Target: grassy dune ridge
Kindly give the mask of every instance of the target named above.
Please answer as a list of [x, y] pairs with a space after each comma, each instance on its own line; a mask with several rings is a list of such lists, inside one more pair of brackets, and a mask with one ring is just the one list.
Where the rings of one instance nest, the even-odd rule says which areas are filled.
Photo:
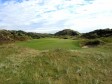
[[[42, 39], [34, 40], [27, 42], [21, 42], [14, 44], [1, 45], [0, 48], [0, 84], [111, 84], [112, 82], [112, 43], [104, 44], [106, 45], [98, 46], [93, 48], [89, 48], [83, 49], [79, 48], [79, 43], [78, 45], [77, 41], [66, 40], [62, 39], [49, 39], [49, 40], [46, 38]], [[63, 45], [70, 45], [65, 48], [64, 49]], [[75, 46], [75, 50], [68, 50], [70, 49], [74, 49]], [[45, 49], [49, 49], [50, 50], [46, 51], [45, 51]], [[57, 48], [57, 47], [61, 47], [62, 48]], [[49, 44], [50, 40], [51, 42], [51, 43]], [[52, 44], [53, 44], [51, 47], [50, 45]], [[54, 42], [54, 44], [52, 42], [55, 41]], [[75, 43], [75, 41], [76, 42], [76, 46]], [[45, 46], [46, 48], [43, 47]], [[54, 48], [52, 49], [49, 48]]]

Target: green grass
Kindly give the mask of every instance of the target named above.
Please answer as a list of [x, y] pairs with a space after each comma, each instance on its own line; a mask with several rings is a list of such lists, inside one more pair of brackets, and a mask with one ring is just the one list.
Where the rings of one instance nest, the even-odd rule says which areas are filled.
[[[54, 49], [46, 51], [33, 49], [34, 48], [28, 48], [17, 43], [18, 44], [5, 44], [0, 46], [0, 84], [112, 84], [112, 43], [107, 44], [100, 46], [92, 48], [80, 49], [71, 50], [63, 49]], [[44, 39], [39, 39], [39, 41], [42, 40], [46, 40]], [[36, 41], [37, 43], [37, 39], [32, 41]], [[21, 42], [19, 43], [23, 43], [25, 42]], [[64, 39], [59, 39], [62, 40]]]
[[18, 42], [17, 45], [23, 46], [36, 49], [41, 50], [58, 49], [56, 48], [67, 49], [76, 49], [80, 48], [79, 43], [79, 41], [77, 40], [64, 39], [52, 38], [43, 38], [41, 39], [35, 39], [30, 41], [22, 42]]

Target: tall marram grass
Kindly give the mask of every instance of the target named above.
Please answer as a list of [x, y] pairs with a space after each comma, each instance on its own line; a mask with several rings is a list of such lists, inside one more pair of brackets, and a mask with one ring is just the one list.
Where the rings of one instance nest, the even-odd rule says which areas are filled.
[[111, 84], [112, 82], [112, 51], [111, 53], [112, 48], [112, 44], [108, 44], [103, 46], [100, 46], [95, 48], [91, 48], [76, 50], [70, 51], [62, 49], [57, 49], [45, 51], [40, 51], [26, 48], [17, 46], [13, 44], [11, 45], [4, 45], [0, 46], [0, 84]]

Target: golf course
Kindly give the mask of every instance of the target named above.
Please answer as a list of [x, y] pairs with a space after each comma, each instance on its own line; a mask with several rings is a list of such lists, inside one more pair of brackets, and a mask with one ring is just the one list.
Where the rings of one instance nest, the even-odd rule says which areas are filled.
[[112, 84], [112, 0], [0, 0], [0, 84]]
[[40, 39], [34, 39], [26, 41], [16, 42], [14, 43], [4, 44], [0, 46], [0, 84], [111, 84], [112, 82], [112, 43], [108, 43], [104, 45], [100, 45], [95, 47], [82, 48], [80, 45], [80, 41], [76, 40], [69, 39], [51, 38], [42, 38]]
[[[81, 34], [75, 31], [68, 29], [57, 32], [57, 33], [53, 34], [45, 34], [26, 32], [22, 31], [0, 30], [0, 84], [112, 84], [112, 39], [111, 34], [112, 36], [112, 30], [110, 29], [99, 30], [83, 34]], [[105, 32], [103, 33], [100, 32]]]
[[59, 48], [60, 49], [69, 49], [67, 50], [71, 49], [69, 50], [79, 49], [80, 47], [79, 41], [78, 40], [66, 39], [52, 38], [44, 38], [40, 39], [35, 39], [28, 41], [23, 42], [19, 42], [16, 44], [22, 46], [35, 49], [40, 50], [44, 50], [55, 49]]

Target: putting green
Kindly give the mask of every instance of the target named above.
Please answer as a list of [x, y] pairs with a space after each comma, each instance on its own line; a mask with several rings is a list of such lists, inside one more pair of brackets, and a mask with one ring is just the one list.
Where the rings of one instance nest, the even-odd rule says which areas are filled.
[[56, 48], [67, 49], [73, 49], [71, 50], [75, 49], [79, 49], [80, 48], [79, 43], [79, 41], [77, 40], [66, 39], [52, 38], [43, 38], [39, 39], [35, 39], [28, 41], [21, 42], [17, 42], [16, 44], [22, 46], [36, 49], [41, 50], [58, 49]]

